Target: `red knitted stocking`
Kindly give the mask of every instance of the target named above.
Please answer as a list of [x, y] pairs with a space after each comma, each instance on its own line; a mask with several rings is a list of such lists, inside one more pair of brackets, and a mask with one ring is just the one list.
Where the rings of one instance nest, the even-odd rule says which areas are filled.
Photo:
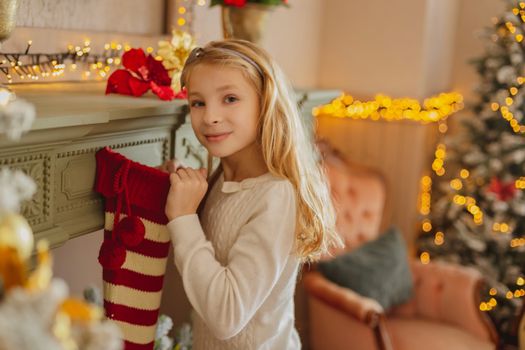
[[104, 241], [100, 249], [98, 260], [103, 268], [104, 294], [104, 306], [107, 317], [114, 320], [123, 331], [126, 350], [152, 350], [154, 345], [155, 331], [159, 310], [164, 276], [170, 244], [169, 237], [165, 226], [168, 221], [164, 213], [165, 200], [170, 186], [168, 174], [161, 171], [132, 161], [106, 147], [96, 154], [97, 168], [95, 190], [105, 196], [105, 220]]

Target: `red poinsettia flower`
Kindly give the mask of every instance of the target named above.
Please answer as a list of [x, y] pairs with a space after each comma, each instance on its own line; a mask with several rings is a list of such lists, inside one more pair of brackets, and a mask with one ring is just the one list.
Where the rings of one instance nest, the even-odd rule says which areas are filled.
[[186, 87], [183, 87], [180, 92], [178, 92], [175, 96], [175, 98], [180, 99], [187, 99], [188, 95], [187, 97], [187, 92]]
[[507, 201], [511, 199], [515, 196], [517, 190], [515, 186], [515, 182], [511, 181], [504, 184], [499, 178], [493, 177], [489, 185], [488, 191], [494, 193], [500, 201]]
[[124, 53], [122, 57], [122, 63], [125, 69], [119, 69], [112, 73], [107, 82], [106, 94], [112, 93], [116, 93], [135, 96], [141, 96], [150, 89], [162, 100], [171, 100], [174, 98], [180, 98], [180, 93], [176, 95], [171, 87], [171, 79], [168, 74], [162, 63], [150, 55], [146, 56], [143, 50], [139, 49], [132, 49]]
[[229, 6], [242, 7], [246, 5], [247, 0], [224, 0], [224, 4]]

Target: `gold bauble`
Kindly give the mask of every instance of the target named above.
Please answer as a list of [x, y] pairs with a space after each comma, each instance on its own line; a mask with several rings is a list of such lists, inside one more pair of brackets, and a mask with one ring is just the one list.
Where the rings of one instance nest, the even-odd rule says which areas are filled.
[[0, 41], [7, 39], [16, 25], [16, 15], [18, 7], [19, 0], [2, 0], [0, 3]]
[[14, 287], [18, 287], [22, 286], [26, 283], [27, 277], [26, 265], [21, 259], [19, 255], [15, 249], [11, 247], [0, 246], [0, 277], [4, 290], [7, 291]]
[[34, 242], [33, 233], [28, 223], [24, 217], [18, 214], [10, 213], [8, 214], [0, 215], [0, 247], [10, 247], [15, 249], [19, 255], [21, 260], [25, 261], [29, 259], [32, 253]]

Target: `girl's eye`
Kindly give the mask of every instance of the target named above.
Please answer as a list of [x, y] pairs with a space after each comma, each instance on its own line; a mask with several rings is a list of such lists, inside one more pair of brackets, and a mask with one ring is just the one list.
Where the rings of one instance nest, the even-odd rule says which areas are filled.
[[191, 107], [200, 107], [204, 105], [204, 103], [200, 101], [191, 101], [190, 106]]
[[239, 100], [238, 99], [236, 96], [230, 95], [225, 98], [225, 102], [229, 103], [233, 103]]

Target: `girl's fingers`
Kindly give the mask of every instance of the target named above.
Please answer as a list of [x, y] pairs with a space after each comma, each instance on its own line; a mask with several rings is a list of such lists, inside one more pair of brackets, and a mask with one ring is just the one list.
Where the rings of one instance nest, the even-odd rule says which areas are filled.
[[201, 177], [199, 171], [195, 169], [191, 168], [183, 168], [184, 174], [186, 174], [188, 178], [193, 180], [200, 181], [201, 179]]
[[176, 172], [180, 177], [183, 181], [184, 180], [190, 179], [190, 175], [188, 174], [187, 169], [183, 168], [179, 168]]
[[176, 173], [170, 173], [170, 184], [172, 184], [172, 185], [176, 182], [180, 180], [180, 176]]
[[171, 173], [174, 172], [176, 172], [177, 168], [176, 165], [176, 161], [169, 161], [167, 164], [167, 171]]

